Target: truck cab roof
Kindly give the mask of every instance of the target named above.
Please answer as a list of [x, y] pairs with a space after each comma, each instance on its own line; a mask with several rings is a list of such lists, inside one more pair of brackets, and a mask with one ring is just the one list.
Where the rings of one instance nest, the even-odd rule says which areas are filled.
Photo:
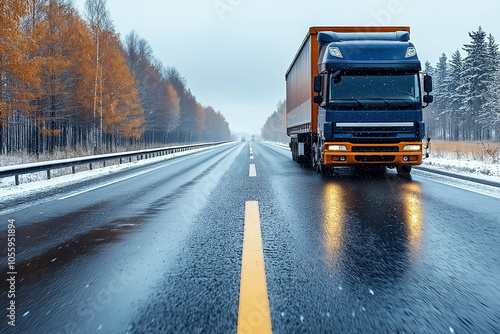
[[406, 71], [421, 71], [421, 64], [419, 60], [413, 43], [409, 42], [410, 37], [408, 31], [380, 32], [340, 33], [328, 31], [318, 32], [317, 38], [319, 46], [320, 55], [318, 59], [318, 72], [344, 70], [383, 70]]

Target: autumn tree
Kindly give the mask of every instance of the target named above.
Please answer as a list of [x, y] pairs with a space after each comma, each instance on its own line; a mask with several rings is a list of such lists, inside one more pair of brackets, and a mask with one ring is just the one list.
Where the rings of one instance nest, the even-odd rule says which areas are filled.
[[30, 0], [2, 0], [0, 4], [0, 146], [3, 150], [4, 129], [7, 125], [8, 119], [16, 110], [22, 110], [27, 111], [31, 108], [30, 103], [34, 96], [34, 91], [41, 85], [38, 77], [39, 65], [39, 60], [37, 56], [31, 52], [34, 45], [21, 28], [22, 19], [31, 12]]
[[202, 118], [204, 115], [196, 98], [191, 92], [191, 91], [186, 85], [186, 81], [175, 68], [169, 68], [167, 71], [167, 79], [177, 93], [179, 98], [180, 116], [180, 123], [176, 130], [175, 142], [193, 142], [199, 140], [200, 133], [198, 132], [202, 123]]
[[101, 45], [102, 49], [107, 51], [103, 55], [101, 61], [102, 74], [101, 79], [102, 85], [99, 92], [99, 106], [103, 132], [107, 135], [106, 143], [109, 149], [113, 141], [120, 137], [138, 140], [143, 133], [144, 113], [136, 86], [136, 82], [133, 75], [128, 66], [126, 57], [118, 38], [112, 31], [105, 31], [101, 39]]
[[140, 99], [145, 112], [145, 141], [150, 144], [167, 142], [170, 134], [179, 124], [180, 115], [179, 98], [177, 93], [171, 84], [167, 80], [163, 65], [159, 61], [154, 58], [152, 49], [147, 41], [139, 37], [135, 32], [131, 32], [126, 38], [126, 47], [128, 62], [138, 82], [138, 87]]
[[165, 95], [167, 112], [164, 114], [169, 116], [165, 121], [166, 131], [167, 135], [169, 134], [178, 127], [180, 120], [180, 100], [178, 95], [171, 83], [167, 82], [166, 85], [166, 90]]
[[86, 0], [85, 5], [87, 19], [93, 38], [95, 54], [94, 71], [93, 109], [94, 131], [94, 149], [96, 153], [103, 144], [103, 139], [106, 135], [106, 144], [109, 148], [112, 143], [118, 136], [138, 140], [143, 134], [144, 113], [138, 93], [134, 76], [128, 65], [126, 54], [117, 35], [114, 30], [106, 4], [106, 0]]
[[84, 106], [80, 103], [90, 97], [85, 93], [90, 89], [88, 77], [92, 74], [87, 70], [92, 63], [89, 53], [92, 48], [92, 41], [86, 25], [68, 0], [39, 0], [31, 2], [32, 9], [30, 15], [24, 20], [24, 30], [36, 44], [34, 52], [41, 59], [39, 77], [41, 84], [32, 103], [33, 108], [28, 115], [32, 121], [31, 141], [32, 152], [39, 153], [45, 150], [51, 151], [57, 146], [76, 145], [74, 138], [76, 134], [72, 131], [79, 122], [84, 112]]

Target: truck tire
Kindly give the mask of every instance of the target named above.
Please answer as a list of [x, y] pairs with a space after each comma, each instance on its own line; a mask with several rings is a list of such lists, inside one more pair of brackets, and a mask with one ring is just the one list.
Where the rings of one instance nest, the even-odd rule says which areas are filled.
[[311, 168], [317, 172], [321, 172], [321, 156], [319, 152], [318, 146], [319, 145], [315, 143], [312, 145], [311, 156]]
[[411, 165], [399, 165], [396, 167], [398, 175], [404, 178], [409, 178], [410, 176], [411, 171], [412, 167]]

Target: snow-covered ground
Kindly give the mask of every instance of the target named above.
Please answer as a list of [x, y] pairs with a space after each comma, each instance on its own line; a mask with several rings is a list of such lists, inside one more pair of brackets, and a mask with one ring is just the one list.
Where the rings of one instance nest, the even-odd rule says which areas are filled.
[[[51, 178], [47, 181], [45, 172], [32, 173], [28, 178], [21, 179], [21, 184], [17, 186], [14, 183], [14, 177], [0, 178], [0, 201], [34, 194], [41, 191], [45, 191], [54, 188], [68, 185], [82, 181], [89, 180], [105, 175], [109, 175], [121, 171], [152, 164], [157, 162], [194, 154], [214, 149], [214, 147], [209, 147], [171, 154], [163, 156], [126, 163], [119, 165], [112, 165], [102, 168], [98, 168], [91, 170], [82, 171], [75, 174], [68, 174]], [[217, 147], [230, 144], [230, 143], [219, 145]], [[145, 173], [142, 169], [139, 173]]]
[[486, 161], [464, 160], [460, 160], [450, 157], [446, 158], [442, 157], [432, 157], [432, 154], [431, 157], [424, 160], [422, 166], [430, 169], [443, 171], [447, 172], [495, 182], [500, 183], [500, 164], [496, 164], [490, 161], [484, 160]]

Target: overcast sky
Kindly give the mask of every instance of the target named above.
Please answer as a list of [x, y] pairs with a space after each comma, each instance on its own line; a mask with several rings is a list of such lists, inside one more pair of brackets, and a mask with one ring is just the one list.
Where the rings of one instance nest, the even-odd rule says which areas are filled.
[[[500, 2], [496, 0], [459, 1], [455, 2], [434, 0], [378, 0], [319, 0], [315, 1], [295, 0], [107, 0], [107, 4], [117, 32], [124, 38], [133, 29], [151, 44], [156, 57], [167, 66], [173, 66], [186, 78], [188, 86], [201, 104], [219, 110], [228, 120], [231, 130], [236, 132], [259, 133], [268, 116], [275, 110], [278, 101], [285, 98], [285, 86], [284, 75], [299, 46], [310, 26], [349, 25], [402, 25], [411, 27], [411, 39], [417, 48], [422, 64], [427, 60], [434, 65], [443, 51], [449, 56], [464, 44], [469, 42], [468, 32], [475, 30], [481, 25], [486, 32], [493, 34], [500, 42]], [[75, 0], [75, 4], [81, 11], [85, 0]]]

